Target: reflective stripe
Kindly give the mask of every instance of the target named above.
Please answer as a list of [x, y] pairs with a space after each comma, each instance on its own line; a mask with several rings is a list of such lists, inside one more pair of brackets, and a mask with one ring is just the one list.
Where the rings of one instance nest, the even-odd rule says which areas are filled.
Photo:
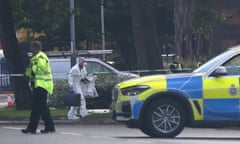
[[33, 80], [41, 80], [48, 81], [52, 81], [52, 79], [48, 79], [40, 78], [36, 78]]
[[203, 120], [204, 116], [203, 105], [203, 100], [201, 99], [189, 99], [191, 106], [193, 110], [193, 111], [194, 120]]
[[46, 75], [51, 74], [51, 72], [43, 70], [44, 69], [38, 68], [37, 67], [37, 71], [35, 72], [40, 73], [39, 70], [41, 71], [41, 74]]

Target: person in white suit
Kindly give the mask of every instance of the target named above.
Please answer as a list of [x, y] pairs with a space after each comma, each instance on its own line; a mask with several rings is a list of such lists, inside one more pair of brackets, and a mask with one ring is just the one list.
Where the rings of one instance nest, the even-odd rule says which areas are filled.
[[78, 108], [79, 108], [79, 111], [80, 117], [84, 117], [88, 115], [87, 109], [86, 106], [86, 102], [85, 97], [84, 97], [82, 88], [84, 84], [88, 83], [86, 66], [86, 62], [84, 58], [80, 57], [77, 61], [77, 65], [76, 63], [71, 69], [68, 76], [68, 81], [70, 89], [71, 92], [75, 93], [80, 94], [80, 108], [75, 106], [71, 106], [69, 111], [68, 112], [67, 116], [69, 120], [76, 120], [80, 118], [76, 116]]

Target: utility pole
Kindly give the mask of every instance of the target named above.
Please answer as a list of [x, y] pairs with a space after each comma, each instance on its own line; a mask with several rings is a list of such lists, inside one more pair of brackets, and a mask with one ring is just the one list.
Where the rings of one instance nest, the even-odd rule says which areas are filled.
[[74, 6], [74, 0], [69, 0], [70, 10], [70, 38], [71, 54], [71, 66], [75, 65], [76, 63], [76, 54], [75, 39], [75, 21]]
[[[104, 0], [101, 0], [100, 4], [101, 12], [101, 28], [102, 42], [102, 49], [104, 52], [105, 49], [105, 37], [104, 22]], [[104, 62], [106, 59], [105, 54], [103, 53], [102, 58]]]

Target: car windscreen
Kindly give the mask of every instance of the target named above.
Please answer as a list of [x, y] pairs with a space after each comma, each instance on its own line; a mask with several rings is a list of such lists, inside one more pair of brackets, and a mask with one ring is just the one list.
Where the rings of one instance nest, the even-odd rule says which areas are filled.
[[223, 53], [219, 54], [219, 55], [211, 59], [207, 62], [192, 72], [196, 73], [194, 72], [199, 73], [206, 72], [217, 64], [218, 64], [222, 61], [228, 57], [230, 57], [235, 54], [233, 53], [236, 51], [230, 50], [228, 51], [227, 51]]
[[92, 61], [87, 61], [87, 66], [86, 66], [88, 74], [91, 74], [96, 73], [94, 74], [101, 73], [111, 73], [115, 72], [106, 66], [100, 63]]

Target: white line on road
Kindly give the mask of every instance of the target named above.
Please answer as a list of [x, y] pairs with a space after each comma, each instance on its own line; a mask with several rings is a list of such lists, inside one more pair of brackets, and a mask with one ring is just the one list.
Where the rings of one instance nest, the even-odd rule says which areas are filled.
[[[84, 136], [85, 134], [76, 133], [70, 132], [61, 132], [59, 133], [65, 135], [80, 136]], [[90, 136], [91, 138], [100, 139], [116, 140], [118, 139], [116, 138], [106, 137], [102, 136]], [[133, 140], [127, 140], [125, 141], [132, 142], [141, 143], [148, 144], [146, 143], [150, 144], [153, 142], [147, 141]]]
[[153, 142], [151, 141], [143, 141], [139, 140], [135, 140], [133, 141], [139, 143], [148, 144], [146, 143], [150, 144]]
[[69, 135], [84, 136], [83, 135], [83, 134], [78, 133], [66, 132], [60, 132], [60, 134]]
[[6, 129], [19, 130], [23, 128], [15, 127], [4, 127], [2, 128]]

